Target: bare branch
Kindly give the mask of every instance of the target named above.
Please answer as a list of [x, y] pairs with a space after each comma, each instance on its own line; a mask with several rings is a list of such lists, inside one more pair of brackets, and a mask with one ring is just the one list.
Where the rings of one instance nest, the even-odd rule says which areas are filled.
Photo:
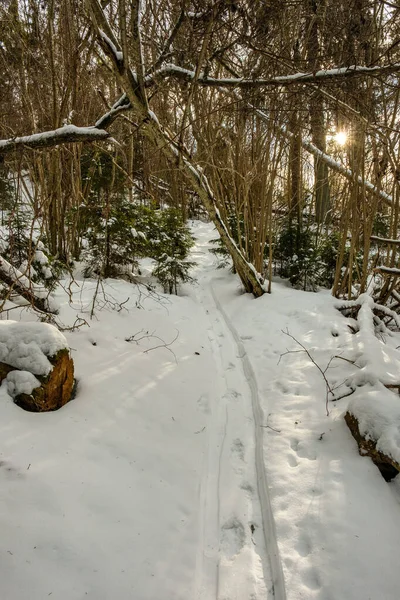
[[[282, 330], [282, 332], [289, 337], [299, 345], [301, 349], [300, 352], [305, 352], [310, 360], [319, 371], [321, 374], [324, 380], [326, 388], [326, 413], [329, 417], [329, 407], [328, 409], [329, 393], [334, 399], [334, 393], [331, 387], [325, 374], [335, 356], [331, 357], [324, 371], [318, 364], [312, 356], [308, 349], [290, 333], [288, 329], [286, 331]], [[297, 351], [288, 351], [284, 354], [295, 352], [299, 352]]]
[[185, 20], [186, 16], [184, 10], [182, 10], [172, 30], [170, 35], [165, 44], [164, 47], [156, 61], [154, 65], [150, 70], [153, 71], [159, 68], [167, 55], [169, 50], [175, 39], [178, 32]]

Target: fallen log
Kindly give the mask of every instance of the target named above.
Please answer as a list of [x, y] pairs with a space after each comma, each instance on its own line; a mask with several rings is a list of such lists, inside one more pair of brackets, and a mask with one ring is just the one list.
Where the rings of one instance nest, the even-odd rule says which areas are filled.
[[369, 456], [373, 462], [378, 468], [386, 481], [392, 480], [400, 471], [400, 464], [391, 457], [376, 449], [377, 442], [371, 438], [364, 437], [361, 433], [359, 427], [359, 423], [356, 417], [349, 412], [346, 412], [345, 417], [345, 421], [357, 443], [359, 448], [359, 452], [361, 456]]
[[52, 299], [48, 290], [42, 286], [39, 286], [31, 281], [22, 273], [10, 264], [7, 260], [0, 256], [0, 280], [6, 284], [11, 289], [9, 290], [14, 291], [30, 303], [33, 307], [41, 312], [56, 314], [57, 310], [56, 306], [53, 304]]

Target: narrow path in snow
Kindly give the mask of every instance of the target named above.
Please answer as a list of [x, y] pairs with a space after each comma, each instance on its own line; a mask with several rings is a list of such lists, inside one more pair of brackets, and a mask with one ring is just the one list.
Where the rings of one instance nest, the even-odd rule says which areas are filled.
[[216, 268], [210, 268], [202, 258], [203, 252], [194, 250], [194, 259], [203, 262], [203, 268], [198, 269], [197, 277], [199, 282], [197, 300], [203, 307], [209, 319], [208, 333], [219, 379], [215, 383], [215, 395], [209, 404], [211, 413], [207, 430], [207, 448], [200, 492], [201, 513], [200, 522], [200, 544], [197, 563], [196, 599], [201, 600], [253, 600], [270, 599], [285, 600], [286, 596], [282, 568], [279, 555], [264, 465], [263, 430], [263, 414], [260, 406], [256, 379], [242, 342], [231, 321], [225, 312], [218, 298]]
[[268, 555], [272, 582], [273, 595], [276, 600], [285, 600], [286, 596], [283, 572], [278, 549], [275, 524], [272, 511], [264, 462], [263, 425], [263, 412], [260, 405], [257, 382], [253, 369], [242, 342], [232, 322], [226, 314], [219, 301], [211, 284], [212, 295], [217, 309], [222, 316], [235, 342], [242, 365], [243, 372], [250, 391], [254, 423], [255, 449], [255, 464], [257, 483], [258, 501], [260, 505], [263, 535], [266, 550]]

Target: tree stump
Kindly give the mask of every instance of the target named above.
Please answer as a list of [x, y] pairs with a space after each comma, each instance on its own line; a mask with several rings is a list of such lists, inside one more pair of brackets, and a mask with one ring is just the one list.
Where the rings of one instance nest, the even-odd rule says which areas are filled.
[[30, 412], [40, 412], [53, 411], [62, 407], [73, 397], [74, 387], [74, 366], [65, 337], [54, 327], [48, 324], [36, 323], [20, 324], [9, 321], [0, 324], [0, 354], [2, 361], [0, 365], [0, 381], [7, 380], [8, 391], [18, 406]]

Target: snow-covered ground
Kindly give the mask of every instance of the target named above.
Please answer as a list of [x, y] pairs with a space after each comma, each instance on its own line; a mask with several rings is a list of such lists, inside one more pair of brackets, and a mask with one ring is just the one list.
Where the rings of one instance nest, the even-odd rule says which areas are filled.
[[[88, 319], [95, 282], [78, 282], [72, 307], [61, 288], [57, 294], [63, 323], [72, 324], [79, 315], [90, 323], [74, 332], [64, 332], [71, 347], [78, 381], [77, 397], [56, 413], [30, 414], [14, 405], [3, 384], [0, 390], [0, 597], [6, 600], [37, 600], [51, 597], [61, 600], [217, 600], [258, 600], [287, 599], [350, 600], [395, 600], [400, 597], [397, 568], [400, 545], [400, 486], [396, 480], [387, 484], [369, 458], [362, 458], [343, 418], [349, 398], [330, 403], [327, 417], [325, 381], [304, 352], [287, 353], [301, 348], [283, 330], [300, 340], [321, 367], [353, 344], [345, 319], [335, 308], [329, 293], [304, 293], [276, 281], [271, 294], [256, 300], [241, 291], [237, 278], [225, 270], [218, 270], [208, 248], [215, 233], [209, 224], [194, 223], [197, 285], [184, 286], [183, 297], [150, 297], [125, 281], [107, 281], [105, 298], [100, 294], [94, 320]], [[336, 358], [328, 371], [331, 384], [343, 381], [354, 366]]]

